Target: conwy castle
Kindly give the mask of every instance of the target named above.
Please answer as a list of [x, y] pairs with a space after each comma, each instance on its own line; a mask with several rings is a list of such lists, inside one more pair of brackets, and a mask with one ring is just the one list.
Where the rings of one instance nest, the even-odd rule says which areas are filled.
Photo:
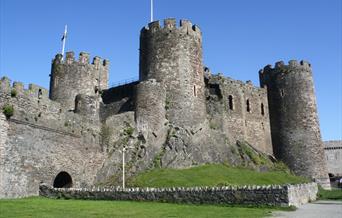
[[330, 187], [326, 160], [319, 125], [311, 66], [308, 62], [302, 61], [277, 62], [274, 66], [269, 65], [259, 71], [260, 88], [247, 81], [246, 83], [211, 73], [208, 67], [204, 66], [202, 58], [202, 34], [199, 27], [186, 20], [181, 20], [178, 26], [175, 19], [165, 19], [163, 26], [158, 20], [141, 29], [140, 45], [139, 81], [108, 88], [110, 62], [95, 56], [91, 62], [89, 54], [81, 52], [77, 59], [73, 52], [67, 52], [65, 57], [58, 53], [52, 62], [49, 91], [31, 83], [27, 89], [19, 82], [11, 83], [7, 77], [0, 78], [0, 106], [4, 112], [0, 114], [0, 198], [8, 198], [38, 195], [39, 183], [46, 183], [55, 187], [87, 187], [95, 185], [118, 184], [121, 180], [123, 147], [126, 148], [127, 177], [154, 167], [184, 168], [207, 163], [226, 163], [237, 166], [249, 166], [259, 170], [257, 161], [239, 152], [246, 147], [273, 160], [281, 160], [296, 174], [311, 179], [326, 188]]

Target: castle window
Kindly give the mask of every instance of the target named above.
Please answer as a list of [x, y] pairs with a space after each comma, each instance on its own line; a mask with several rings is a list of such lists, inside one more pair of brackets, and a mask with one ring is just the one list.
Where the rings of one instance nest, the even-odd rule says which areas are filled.
[[250, 102], [248, 98], [246, 102], [247, 112], [250, 112]]
[[280, 96], [283, 97], [284, 95], [284, 90], [282, 89], [280, 89]]
[[228, 99], [229, 109], [232, 110], [233, 110], [233, 99], [232, 95], [229, 95]]
[[261, 103], [261, 115], [264, 116], [265, 114], [264, 109], [264, 105], [265, 104]]
[[194, 95], [196, 98], [197, 94], [196, 85], [193, 86]]

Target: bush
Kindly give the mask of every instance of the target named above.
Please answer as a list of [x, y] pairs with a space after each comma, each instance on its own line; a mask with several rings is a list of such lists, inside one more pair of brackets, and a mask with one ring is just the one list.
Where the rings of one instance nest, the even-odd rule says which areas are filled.
[[10, 95], [11, 93], [11, 97], [16, 97], [17, 95], [17, 90], [16, 89], [12, 89]]
[[3, 113], [6, 117], [8, 120], [12, 115], [13, 117], [14, 111], [14, 109], [12, 105], [7, 105], [3, 106]]

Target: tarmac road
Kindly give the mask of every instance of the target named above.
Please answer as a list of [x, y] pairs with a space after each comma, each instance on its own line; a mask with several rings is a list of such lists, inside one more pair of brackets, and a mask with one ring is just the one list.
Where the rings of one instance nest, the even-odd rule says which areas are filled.
[[283, 211], [277, 211], [272, 213], [272, 217], [279, 218], [342, 218], [342, 201], [315, 201], [317, 202], [310, 203], [303, 205], [302, 205], [295, 211], [289, 211], [291, 212]]

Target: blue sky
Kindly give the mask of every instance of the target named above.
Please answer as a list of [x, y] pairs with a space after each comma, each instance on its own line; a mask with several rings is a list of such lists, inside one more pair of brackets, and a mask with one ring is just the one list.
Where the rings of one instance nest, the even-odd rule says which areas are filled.
[[[308, 60], [313, 66], [314, 76], [322, 134], [324, 140], [342, 139], [342, 0], [174, 0], [155, 0], [155, 20], [169, 17], [190, 19], [194, 24], [199, 25], [203, 33], [204, 63], [215, 73], [222, 73], [227, 76], [244, 81], [249, 80], [258, 85], [258, 70], [279, 60], [301, 59]], [[66, 48], [75, 52], [86, 51], [93, 56], [97, 55], [111, 60], [110, 84], [130, 78], [137, 78], [138, 68], [139, 33], [141, 28], [150, 21], [149, 0], [4, 0], [0, 0], [0, 76], [7, 76], [14, 81], [38, 84], [48, 88], [51, 59], [62, 49], [60, 40], [65, 24], [68, 24], [69, 33]]]

